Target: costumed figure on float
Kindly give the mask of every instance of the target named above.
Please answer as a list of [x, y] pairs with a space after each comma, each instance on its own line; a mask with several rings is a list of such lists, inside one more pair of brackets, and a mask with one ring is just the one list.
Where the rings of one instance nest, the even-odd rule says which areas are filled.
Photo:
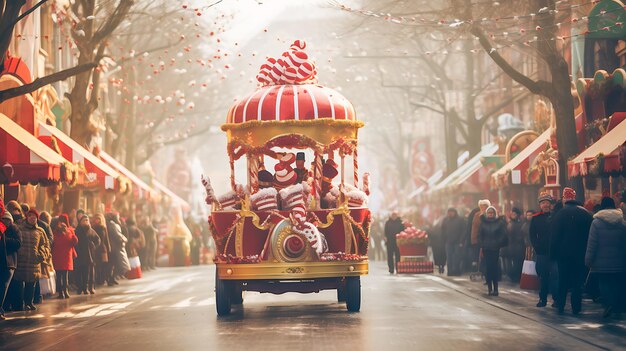
[[[206, 191], [206, 203], [212, 207], [209, 223], [218, 251], [216, 258], [216, 307], [219, 315], [230, 314], [231, 305], [243, 303], [243, 290], [281, 294], [285, 292], [309, 293], [335, 288], [339, 302], [346, 302], [348, 311], [360, 311], [360, 276], [368, 273], [367, 254], [371, 216], [367, 206], [369, 191], [369, 174], [363, 174], [363, 182], [359, 184], [357, 145], [359, 128], [363, 127], [349, 101], [336, 91], [318, 84], [316, 66], [304, 50], [307, 44], [297, 39], [280, 58], [268, 58], [257, 76], [260, 88], [231, 105], [223, 129], [227, 133], [231, 175], [229, 191], [219, 197], [215, 193], [208, 177], [201, 177]], [[245, 156], [247, 163], [247, 186], [235, 182], [235, 162]], [[352, 161], [352, 183], [348, 184], [345, 173], [347, 157]], [[306, 169], [308, 157], [311, 169]]]

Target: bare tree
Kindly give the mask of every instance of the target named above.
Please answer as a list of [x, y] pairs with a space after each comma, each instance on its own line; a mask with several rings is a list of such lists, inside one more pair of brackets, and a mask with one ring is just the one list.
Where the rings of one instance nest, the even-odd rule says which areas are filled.
[[[114, 156], [125, 159], [125, 165], [131, 169], [147, 160], [162, 147], [184, 141], [191, 137], [207, 132], [214, 123], [204, 117], [210, 116], [211, 102], [218, 97], [212, 94], [202, 94], [202, 104], [194, 104], [199, 89], [208, 90], [206, 82], [210, 75], [206, 68], [211, 60], [206, 58], [206, 51], [198, 50], [217, 29], [210, 30], [196, 20], [196, 13], [168, 0], [138, 3], [129, 14], [131, 21], [121, 26], [116, 35], [110, 42], [110, 49], [117, 58], [118, 69], [112, 77], [123, 80], [123, 88], [119, 90], [118, 113], [107, 116], [108, 142], [105, 148]], [[204, 6], [204, 11], [212, 6]]]
[[[10, 0], [12, 1], [0, 0], [0, 72], [4, 67], [4, 62], [6, 54], [12, 39], [15, 26], [18, 22], [25, 18], [41, 6], [45, 4], [48, 0], [42, 0], [31, 7], [22, 12], [23, 8], [26, 4], [26, 0]], [[32, 82], [21, 86], [0, 91], [0, 103], [15, 97], [33, 92], [46, 85], [60, 81], [92, 69], [98, 65], [94, 62], [84, 62], [83, 64], [42, 77], [37, 78]]]
[[[469, 0], [453, 0], [428, 4], [424, 2], [408, 2], [392, 0], [383, 4], [377, 3], [377, 10], [365, 9], [354, 9], [335, 2], [336, 7], [380, 20], [387, 20], [390, 24], [415, 27], [417, 33], [428, 34], [434, 32], [469, 34], [477, 38], [481, 48], [505, 74], [532, 93], [545, 97], [550, 101], [555, 111], [560, 162], [561, 168], [565, 170], [567, 160], [577, 154], [578, 149], [574, 119], [574, 102], [570, 92], [570, 83], [569, 67], [564, 55], [563, 45], [564, 39], [559, 33], [562, 23], [570, 18], [572, 6], [565, 2], [560, 9], [557, 5], [564, 2], [552, 0], [507, 1], [505, 6], [497, 6], [501, 3], [480, 2]], [[540, 66], [547, 72], [548, 79], [538, 79], [519, 69], [511, 59], [505, 52], [518, 49], [521, 55], [528, 55], [544, 65]], [[582, 180], [572, 178], [570, 183], [582, 197]], [[561, 184], [567, 184], [566, 172], [561, 172]], [[455, 42], [456, 38], [449, 37], [449, 42]], [[498, 22], [496, 18], [505, 18]], [[381, 15], [382, 10], [387, 14]]]
[[[72, 15], [66, 19], [72, 22], [72, 37], [78, 47], [78, 64], [80, 65], [91, 62], [99, 62], [105, 55], [108, 39], [116, 29], [126, 18], [134, 3], [134, 0], [120, 0], [115, 2], [94, 0], [75, 0], [70, 7]], [[80, 144], [85, 145], [89, 144], [96, 130], [91, 114], [98, 108], [99, 86], [101, 74], [101, 69], [94, 69], [77, 75], [73, 88], [67, 96], [72, 106], [72, 111], [70, 116], [71, 128], [70, 136]]]

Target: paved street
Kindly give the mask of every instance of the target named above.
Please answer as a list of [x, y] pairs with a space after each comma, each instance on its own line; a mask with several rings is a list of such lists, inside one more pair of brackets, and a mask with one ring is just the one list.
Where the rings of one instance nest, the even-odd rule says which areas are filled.
[[499, 298], [489, 298], [482, 293], [482, 284], [460, 279], [454, 281], [431, 275], [409, 276], [389, 276], [381, 262], [371, 265], [371, 274], [363, 280], [363, 302], [361, 313], [348, 313], [343, 305], [336, 303], [334, 290], [310, 295], [286, 294], [281, 296], [252, 293], [245, 294], [245, 305], [226, 318], [216, 318], [213, 285], [214, 267], [162, 268], [136, 281], [125, 281], [118, 287], [100, 289], [95, 296], [78, 296], [68, 300], [55, 300], [44, 303], [37, 312], [9, 314], [10, 319], [0, 325], [0, 346], [2, 350], [296, 350], [573, 350], [626, 349], [624, 321], [614, 321], [604, 326], [595, 312], [588, 310], [581, 317], [557, 316], [551, 308], [536, 311], [533, 295], [504, 287]]

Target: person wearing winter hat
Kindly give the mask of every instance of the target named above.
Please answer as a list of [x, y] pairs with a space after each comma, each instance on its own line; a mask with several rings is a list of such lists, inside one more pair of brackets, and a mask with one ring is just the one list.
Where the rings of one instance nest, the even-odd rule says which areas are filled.
[[78, 239], [75, 234], [73, 229], [69, 225], [69, 220], [67, 214], [61, 214], [53, 230], [54, 240], [54, 244], [52, 248], [52, 258], [55, 269], [57, 273], [57, 286], [58, 298], [62, 298], [66, 299], [70, 297], [68, 285], [68, 275], [70, 271], [73, 271], [74, 267], [73, 263], [75, 254], [75, 247], [78, 243]]
[[480, 212], [476, 213], [474, 218], [472, 221], [472, 226], [471, 241], [472, 245], [478, 245], [478, 233], [479, 227], [481, 223], [479, 218], [484, 214], [486, 210], [491, 204], [490, 200], [486, 199], [482, 199], [478, 201], [478, 205]]
[[12, 216], [9, 212], [5, 210], [0, 217], [0, 222], [4, 228], [4, 230], [0, 232], [0, 321], [5, 319], [3, 307], [8, 290], [10, 284], [16, 268], [17, 262], [17, 253], [21, 245], [21, 240], [18, 228], [13, 222]]
[[76, 247], [77, 256], [76, 261], [78, 277], [78, 294], [94, 294], [94, 274], [95, 276], [94, 260], [97, 250], [101, 244], [100, 238], [91, 226], [89, 217], [85, 214], [80, 219], [80, 221], [75, 233], [78, 239], [78, 243]]
[[572, 312], [576, 315], [580, 313], [582, 306], [582, 287], [584, 283], [586, 273], [585, 260], [589, 231], [593, 218], [590, 213], [576, 202], [576, 192], [571, 188], [566, 187], [563, 191], [563, 208], [554, 215], [552, 222], [552, 239], [550, 245], [550, 257], [557, 262], [559, 273], [559, 283], [557, 305], [559, 313], [563, 314], [568, 290], [571, 290], [571, 300]]
[[555, 263], [550, 261], [550, 242], [552, 234], [551, 227], [552, 204], [555, 200], [548, 192], [542, 192], [538, 198], [538, 203], [541, 210], [534, 214], [530, 221], [529, 230], [529, 238], [535, 253], [536, 272], [540, 280], [539, 301], [536, 306], [539, 307], [546, 307], [548, 295], [551, 291], [553, 299], [553, 307], [557, 306], [556, 301], [558, 297], [556, 289], [556, 274], [552, 274]]
[[508, 241], [506, 227], [506, 222], [504, 218], [498, 217], [496, 208], [490, 205], [486, 210], [484, 215], [480, 217], [481, 223], [479, 228], [478, 239], [479, 245], [482, 250], [486, 268], [485, 275], [489, 296], [499, 296], [498, 290], [500, 249], [508, 245]]
[[595, 214], [590, 228], [585, 257], [585, 264], [599, 279], [601, 293], [605, 309], [602, 317], [606, 318], [615, 312], [619, 312], [620, 297], [624, 294], [620, 286], [625, 279], [626, 265], [624, 258], [626, 254], [626, 223], [623, 218], [622, 209], [616, 209], [615, 202], [611, 197], [604, 197], [601, 202], [601, 210]]
[[13, 201], [9, 201], [6, 205], [6, 211], [7, 211], [12, 215], [14, 224], [16, 224], [19, 228], [19, 226], [24, 218], [24, 212], [23, 212], [21, 207], [17, 201], [11, 200]]
[[34, 301], [35, 284], [41, 276], [41, 263], [47, 260], [51, 255], [45, 244], [45, 232], [37, 224], [39, 217], [39, 213], [34, 209], [30, 209], [27, 213], [25, 221], [21, 224], [19, 228], [22, 240], [19, 252], [17, 266], [14, 277], [16, 281], [21, 296], [23, 296], [23, 306], [13, 306], [17, 310], [35, 310]]

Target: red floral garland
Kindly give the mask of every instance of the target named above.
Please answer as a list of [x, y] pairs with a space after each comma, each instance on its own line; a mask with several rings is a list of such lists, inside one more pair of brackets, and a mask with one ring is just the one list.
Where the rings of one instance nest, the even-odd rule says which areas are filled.
[[238, 264], [249, 264], [258, 263], [262, 261], [260, 255], [252, 255], [240, 257], [241, 256], [236, 256], [229, 254], [218, 254], [214, 259], [214, 263]]

